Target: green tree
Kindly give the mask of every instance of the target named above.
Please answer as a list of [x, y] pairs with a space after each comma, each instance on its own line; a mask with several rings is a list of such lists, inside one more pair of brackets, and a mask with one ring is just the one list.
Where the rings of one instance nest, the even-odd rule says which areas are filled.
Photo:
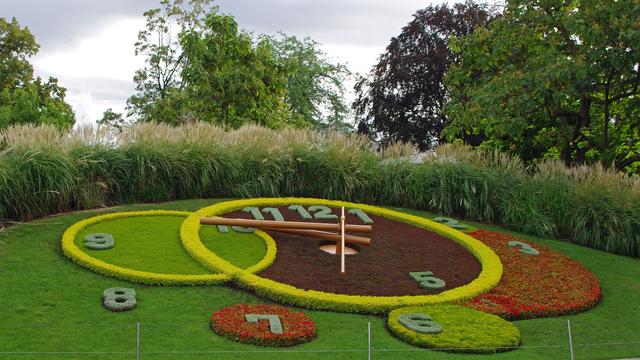
[[145, 66], [136, 72], [134, 79], [136, 93], [128, 99], [127, 104], [128, 115], [140, 121], [154, 121], [177, 124], [193, 118], [189, 108], [189, 102], [184, 92], [185, 84], [181, 76], [182, 68], [186, 62], [179, 38], [180, 34], [190, 31], [201, 32], [205, 15], [217, 9], [212, 5], [213, 0], [161, 0], [161, 7], [148, 10], [144, 14], [146, 21], [145, 29], [139, 32], [138, 40], [135, 44], [135, 55], [145, 57]]
[[640, 80], [640, 7], [637, 0], [603, 1], [577, 0], [509, 0], [502, 15], [484, 28], [477, 29], [472, 35], [452, 42], [452, 47], [463, 56], [460, 63], [452, 67], [446, 77], [451, 99], [447, 107], [447, 113], [453, 120], [446, 131], [450, 138], [474, 136], [485, 146], [514, 150], [527, 160], [556, 155], [568, 164], [599, 160], [622, 169], [640, 160], [639, 84]]
[[58, 85], [57, 79], [51, 77], [44, 83], [40, 77], [33, 78], [33, 68], [28, 59], [38, 52], [39, 46], [28, 28], [21, 28], [15, 17], [9, 22], [4, 18], [0, 18], [0, 129], [15, 124], [27, 123], [40, 124], [53, 124], [61, 128], [71, 127], [75, 121], [75, 116], [71, 107], [64, 101], [66, 89]]
[[345, 131], [351, 129], [351, 125], [346, 121], [349, 110], [344, 97], [345, 92], [344, 83], [351, 74], [344, 64], [332, 62], [320, 48], [320, 44], [309, 38], [300, 39], [280, 33], [279, 37], [268, 37], [274, 47], [274, 55], [287, 69], [286, 94], [285, 100], [295, 115], [301, 117], [302, 121], [312, 124], [317, 129], [331, 128]]
[[193, 111], [201, 120], [217, 123], [225, 127], [238, 127], [244, 123], [251, 122], [274, 128], [289, 125], [302, 125], [301, 121], [292, 116], [289, 106], [284, 102], [287, 71], [273, 55], [272, 44], [266, 39], [262, 39], [255, 44], [251, 35], [239, 30], [236, 22], [232, 16], [211, 13], [206, 18], [204, 31], [190, 30], [181, 34], [181, 44], [184, 50], [185, 62], [182, 73]]
[[126, 125], [126, 121], [124, 118], [122, 113], [118, 113], [114, 112], [112, 108], [108, 108], [108, 109], [104, 111], [102, 118], [101, 118], [96, 121], [98, 125], [105, 126], [115, 130], [121, 131], [123, 126]]

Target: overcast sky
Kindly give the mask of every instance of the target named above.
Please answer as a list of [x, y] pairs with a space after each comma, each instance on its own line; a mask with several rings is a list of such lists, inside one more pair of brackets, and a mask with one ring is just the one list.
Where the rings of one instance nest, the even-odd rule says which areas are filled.
[[[28, 26], [41, 46], [39, 54], [32, 59], [37, 75], [44, 77], [55, 76], [67, 90], [67, 101], [75, 108], [77, 123], [93, 123], [107, 107], [123, 113], [127, 98], [133, 93], [133, 75], [143, 64], [144, 59], [134, 56], [134, 44], [138, 31], [144, 27], [143, 11], [159, 6], [159, 0], [1, 0], [0, 5], [0, 17], [16, 17], [22, 26]], [[391, 37], [396, 36], [416, 11], [440, 0], [217, 0], [221, 12], [234, 15], [241, 28], [257, 33], [274, 34], [279, 31], [303, 37], [308, 36], [321, 43], [326, 53], [333, 59], [346, 63], [351, 71], [365, 73], [375, 64], [379, 54], [383, 52]]]

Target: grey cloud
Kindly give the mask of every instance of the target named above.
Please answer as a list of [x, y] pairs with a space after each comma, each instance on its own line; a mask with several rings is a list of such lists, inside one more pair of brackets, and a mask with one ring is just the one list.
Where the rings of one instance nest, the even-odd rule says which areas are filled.
[[60, 76], [46, 72], [40, 72], [38, 75], [44, 78], [51, 76], [56, 77], [60, 80], [60, 85], [66, 88], [68, 92], [79, 94], [86, 92], [90, 92], [92, 96], [103, 101], [112, 102], [121, 102], [133, 94], [134, 90], [134, 85], [131, 81], [127, 81], [110, 78], [100, 77], [90, 77]]
[[45, 44], [48, 49], [63, 48], [67, 46], [71, 46], [76, 42], [115, 18], [121, 17], [142, 16], [143, 12], [157, 5], [158, 1], [152, 0], [110, 0], [106, 1], [94, 0], [7, 0], [0, 2], [0, 17], [10, 18], [15, 17], [22, 26], [27, 26], [35, 36], [38, 43]]
[[68, 76], [65, 80], [65, 84], [70, 87], [75, 87], [79, 89], [88, 89], [92, 94], [95, 97], [105, 101], [117, 102], [121, 102], [131, 96], [134, 92], [134, 86], [132, 82], [105, 78], [83, 78], [78, 82], [76, 83], [74, 78], [69, 79]]
[[[300, 36], [309, 36], [322, 43], [341, 44], [350, 44], [384, 46], [391, 36], [395, 35], [417, 9], [428, 5], [429, 1], [419, 0], [387, 1], [354, 0], [217, 0], [222, 12], [234, 15], [238, 20], [242, 28], [260, 33], [273, 34], [279, 30]], [[96, 29], [118, 17], [142, 17], [143, 11], [160, 5], [158, 0], [111, 0], [107, 1], [95, 0], [5, 0], [0, 3], [0, 17], [16, 17], [21, 24], [28, 26], [35, 35], [38, 42], [51, 49], [73, 45], [77, 41]]]
[[287, 33], [303, 36], [309, 36], [322, 43], [332, 44], [370, 46], [384, 46], [392, 36], [399, 32], [402, 26], [410, 20], [413, 13], [420, 8], [427, 6], [429, 2], [413, 0], [396, 1], [344, 0], [305, 1], [285, 0], [271, 0], [258, 2], [254, 0], [219, 0], [221, 11], [234, 15], [242, 27], [255, 30], [260, 33], [274, 33], [281, 30]]

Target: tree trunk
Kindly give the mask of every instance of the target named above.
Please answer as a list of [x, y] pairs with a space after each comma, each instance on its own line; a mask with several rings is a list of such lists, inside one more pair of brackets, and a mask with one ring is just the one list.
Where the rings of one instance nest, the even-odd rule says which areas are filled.
[[585, 127], [590, 127], [590, 118], [591, 98], [584, 96], [586, 97], [582, 97], [581, 101], [580, 120], [576, 126], [574, 136], [574, 140], [576, 147], [576, 157], [575, 162], [578, 164], [583, 164], [586, 159], [587, 146], [578, 147], [578, 142], [580, 142], [581, 136], [580, 130]]

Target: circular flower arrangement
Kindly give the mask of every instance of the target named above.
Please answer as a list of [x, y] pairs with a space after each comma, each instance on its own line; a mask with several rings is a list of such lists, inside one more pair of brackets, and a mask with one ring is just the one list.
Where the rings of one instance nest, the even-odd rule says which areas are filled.
[[[313, 320], [302, 312], [294, 311], [282, 306], [238, 304], [221, 309], [213, 314], [211, 320], [211, 329], [219, 335], [234, 341], [262, 346], [285, 347], [311, 341], [317, 336], [316, 329]], [[273, 321], [275, 315], [277, 320]]]
[[511, 235], [484, 230], [477, 230], [468, 234], [481, 241], [491, 248], [499, 255], [504, 267], [504, 273], [499, 285], [486, 293], [477, 296], [467, 304], [478, 310], [497, 315], [510, 320], [554, 316], [585, 311], [595, 306], [600, 301], [600, 287], [595, 275], [588, 271], [583, 265], [545, 247], [537, 244], [534, 245], [539, 254], [535, 256], [524, 254], [516, 248], [508, 246], [508, 242], [518, 240]]

